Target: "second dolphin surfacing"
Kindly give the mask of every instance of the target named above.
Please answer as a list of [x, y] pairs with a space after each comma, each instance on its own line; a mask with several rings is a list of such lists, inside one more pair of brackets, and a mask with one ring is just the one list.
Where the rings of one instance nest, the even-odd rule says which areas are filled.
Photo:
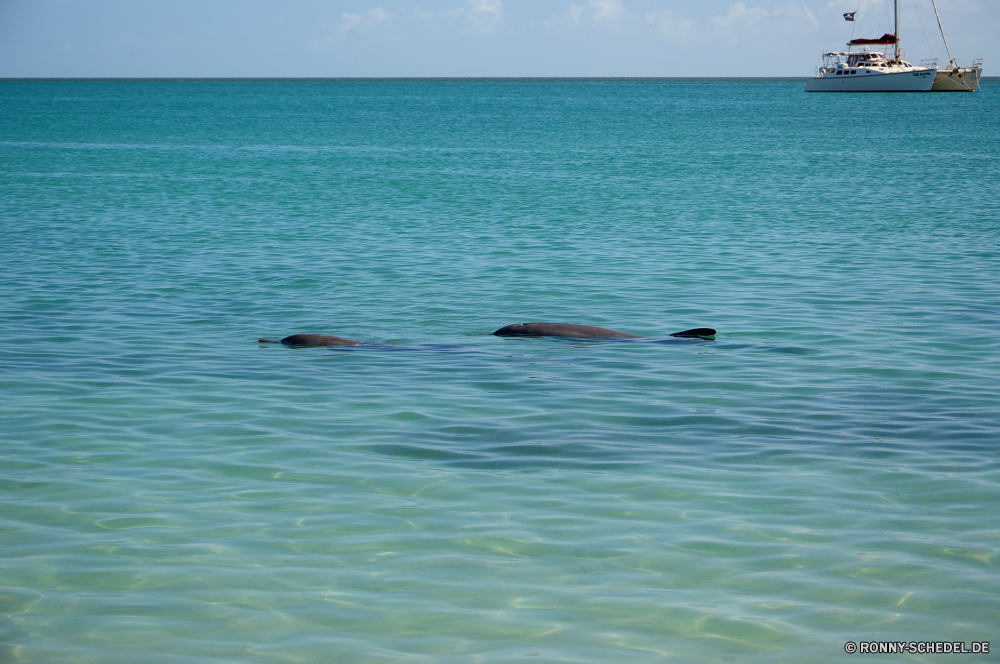
[[258, 343], [280, 343], [287, 346], [296, 347], [319, 347], [342, 346], [351, 346], [360, 344], [361, 342], [356, 340], [328, 335], [316, 334], [294, 334], [281, 339], [280, 342], [267, 339], [258, 339]]
[[[599, 339], [628, 338], [641, 338], [640, 336], [606, 328], [577, 324], [559, 323], [533, 322], [528, 323], [508, 325], [494, 332], [494, 336], [523, 337], [553, 337]], [[690, 330], [674, 333], [668, 336], [684, 338], [710, 338], [715, 336], [716, 330], [709, 328], [695, 328]]]

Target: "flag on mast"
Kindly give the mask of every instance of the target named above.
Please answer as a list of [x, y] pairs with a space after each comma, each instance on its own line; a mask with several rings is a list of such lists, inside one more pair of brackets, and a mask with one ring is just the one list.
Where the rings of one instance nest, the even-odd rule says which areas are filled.
[[845, 21], [849, 21], [851, 22], [855, 21], [854, 15], [855, 17], [856, 12], [852, 12], [850, 13], [845, 13], [843, 14]]

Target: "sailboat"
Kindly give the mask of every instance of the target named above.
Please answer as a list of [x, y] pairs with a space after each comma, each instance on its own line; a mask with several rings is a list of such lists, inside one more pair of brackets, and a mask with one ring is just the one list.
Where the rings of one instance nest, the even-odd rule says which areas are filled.
[[957, 59], [952, 57], [943, 29], [935, 0], [931, 0], [942, 38], [949, 60], [948, 66], [943, 69], [938, 69], [931, 90], [935, 92], [948, 92], [953, 91], [974, 92], [978, 90], [984, 60], [980, 58], [972, 61], [972, 67], [961, 67]]
[[[935, 64], [915, 66], [902, 59], [899, 38], [899, 0], [893, 0], [894, 32], [877, 38], [860, 38], [849, 41], [847, 52], [823, 52], [823, 66], [817, 68], [816, 75], [805, 83], [805, 92], [925, 92], [931, 90], [937, 71]], [[853, 20], [853, 14], [847, 14], [844, 19]], [[881, 52], [871, 47], [884, 46]]]

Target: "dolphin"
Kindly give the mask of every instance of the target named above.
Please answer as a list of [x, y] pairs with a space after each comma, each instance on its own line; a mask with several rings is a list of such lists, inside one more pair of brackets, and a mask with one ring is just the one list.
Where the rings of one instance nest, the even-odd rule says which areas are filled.
[[[508, 325], [494, 332], [494, 336], [521, 337], [540, 337], [545, 336], [571, 338], [588, 338], [592, 339], [609, 338], [641, 338], [640, 336], [605, 328], [578, 324], [560, 323], [534, 322]], [[716, 330], [709, 328], [696, 328], [675, 333], [668, 336], [686, 338], [709, 338], [715, 336]]]
[[281, 339], [280, 342], [267, 339], [258, 339], [258, 343], [280, 343], [287, 346], [298, 347], [318, 347], [341, 346], [351, 346], [363, 343], [359, 341], [335, 336], [318, 334], [294, 334]]

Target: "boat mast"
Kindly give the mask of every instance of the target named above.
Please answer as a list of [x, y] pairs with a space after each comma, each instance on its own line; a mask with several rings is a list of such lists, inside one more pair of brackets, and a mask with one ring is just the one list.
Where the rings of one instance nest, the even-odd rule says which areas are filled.
[[935, 13], [944, 44], [949, 60], [949, 64], [954, 64], [954, 60], [951, 55], [947, 42], [936, 6], [935, 0], [931, 0]]
[[895, 50], [895, 56], [896, 60], [900, 60], [899, 33], [899, 23], [898, 19], [899, 7], [899, 0], [894, 0], [894, 33], [896, 41]]

